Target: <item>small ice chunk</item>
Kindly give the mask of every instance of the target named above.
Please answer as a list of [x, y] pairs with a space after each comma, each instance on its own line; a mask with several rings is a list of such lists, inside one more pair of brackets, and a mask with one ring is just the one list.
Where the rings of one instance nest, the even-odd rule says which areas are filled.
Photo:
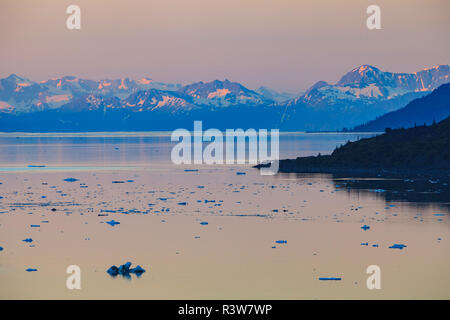
[[106, 223], [114, 227], [115, 225], [120, 224], [120, 222], [113, 220], [109, 221], [106, 222]]
[[389, 247], [389, 248], [393, 249], [397, 249], [401, 250], [406, 247], [408, 246], [401, 244], [395, 244]]

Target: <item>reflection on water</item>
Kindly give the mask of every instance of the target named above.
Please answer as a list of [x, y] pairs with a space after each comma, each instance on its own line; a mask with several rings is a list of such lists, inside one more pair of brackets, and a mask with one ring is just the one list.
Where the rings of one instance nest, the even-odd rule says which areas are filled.
[[[331, 299], [450, 298], [450, 228], [447, 185], [445, 181], [422, 181], [345, 178], [327, 174], [279, 174], [275, 176], [261, 176], [257, 170], [246, 166], [175, 166], [168, 159], [172, 145], [167, 135], [130, 137], [20, 137], [18, 142], [10, 137], [0, 137], [0, 247], [0, 298], [129, 299]], [[281, 157], [331, 152], [335, 146], [350, 139], [350, 135], [332, 134], [315, 135], [293, 134], [280, 139]], [[139, 278], [109, 277], [107, 269], [127, 261], [141, 266], [147, 271]], [[75, 264], [82, 269], [82, 290], [66, 290], [66, 266]], [[368, 290], [366, 268], [374, 263], [382, 269], [382, 290]], [[318, 280], [320, 278], [342, 278], [338, 282]], [[406, 245], [401, 251], [394, 244]], [[25, 272], [32, 267], [36, 272]]]
[[335, 179], [336, 186], [344, 188], [350, 192], [363, 193], [375, 193], [379, 196], [385, 199], [386, 202], [395, 202], [404, 201], [409, 202], [419, 208], [433, 203], [448, 207], [450, 207], [450, 188], [447, 182], [439, 180], [421, 179], [349, 179], [347, 180]]
[[[161, 163], [170, 163], [171, 150], [177, 142], [171, 142], [169, 133], [162, 133], [142, 134], [134, 133], [118, 135], [108, 134], [108, 135], [92, 133], [88, 135], [82, 134], [71, 136], [65, 134], [41, 135], [23, 135], [13, 136], [9, 134], [0, 134], [0, 168], [4, 166], [53, 165], [64, 166], [65, 164], [90, 165], [120, 165]], [[280, 158], [286, 158], [329, 153], [337, 146], [360, 138], [372, 136], [374, 134], [326, 133], [321, 134], [295, 133], [280, 134]], [[204, 147], [208, 144], [204, 142]]]
[[433, 179], [421, 177], [407, 178], [388, 178], [376, 177], [372, 178], [364, 177], [344, 177], [334, 174], [325, 174], [279, 173], [278, 177], [282, 178], [301, 179], [308, 177], [312, 178], [316, 177], [333, 181], [335, 188], [338, 190], [363, 196], [368, 196], [382, 199], [386, 202], [407, 202], [418, 208], [434, 204], [445, 207], [450, 208], [450, 181], [449, 177], [433, 178]]

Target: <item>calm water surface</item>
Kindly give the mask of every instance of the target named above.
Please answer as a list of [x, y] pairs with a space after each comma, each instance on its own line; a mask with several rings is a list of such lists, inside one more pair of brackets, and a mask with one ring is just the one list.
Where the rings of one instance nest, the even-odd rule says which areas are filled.
[[[47, 135], [0, 135], [0, 247], [0, 299], [26, 298], [187, 299], [208, 298], [337, 299], [450, 298], [450, 217], [448, 187], [445, 181], [365, 179], [324, 175], [279, 174], [275, 176], [262, 176], [248, 165], [176, 166], [170, 163], [170, 151], [174, 144], [166, 133]], [[311, 134], [298, 133], [280, 135], [280, 157], [285, 158], [328, 153], [347, 141], [366, 137], [361, 134]], [[112, 278], [105, 271], [112, 265], [121, 265], [127, 260], [148, 270], [139, 278]], [[73, 264], [80, 266], [82, 273], [82, 290], [66, 290], [66, 267]], [[382, 290], [368, 290], [366, 268], [374, 264], [381, 268]], [[318, 277], [341, 277], [341, 281], [320, 281]], [[389, 248], [394, 244], [405, 244], [403, 250]], [[114, 226], [105, 223], [112, 220], [121, 222]], [[37, 272], [26, 272], [26, 268], [37, 268]], [[78, 179], [72, 182], [63, 181], [67, 178]]]

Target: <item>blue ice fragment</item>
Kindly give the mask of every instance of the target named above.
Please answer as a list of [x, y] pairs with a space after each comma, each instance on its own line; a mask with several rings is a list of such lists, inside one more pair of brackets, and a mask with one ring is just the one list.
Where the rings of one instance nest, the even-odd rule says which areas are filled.
[[366, 246], [368, 246], [368, 242], [364, 243], [361, 243], [361, 245]]
[[186, 169], [183, 171], [188, 172], [197, 172], [200, 170], [196, 169]]
[[31, 228], [35, 228], [40, 227], [40, 225], [30, 225]]
[[0, 251], [3, 251], [4, 249], [4, 248], [0, 246]]
[[107, 273], [111, 275], [112, 276], [117, 276], [119, 272], [118, 271], [118, 267], [114, 265], [110, 267], [107, 271]]
[[208, 222], [200, 222], [201, 225], [208, 225]]
[[123, 274], [129, 273], [129, 270], [131, 266], [131, 262], [126, 262], [125, 264], [121, 265], [118, 269], [119, 274], [125, 275]]
[[287, 244], [287, 240], [276, 240], [275, 242], [279, 244]]
[[370, 229], [370, 226], [366, 225], [364, 225], [360, 228], [363, 229], [364, 231], [368, 231], [366, 230]]
[[106, 222], [106, 223], [114, 227], [116, 224], [120, 224], [120, 222], [113, 220], [109, 221]]
[[398, 249], [402, 250], [404, 247], [408, 247], [406, 245], [400, 244], [395, 244], [389, 247], [389, 248], [394, 249]]
[[340, 277], [319, 277], [319, 280], [324, 281], [339, 281], [343, 279]]
[[236, 172], [236, 175], [244, 175], [247, 173], [243, 172]]
[[135, 275], [139, 276], [146, 271], [140, 266], [139, 265], [134, 268], [131, 268], [132, 263], [130, 262], [126, 262], [126, 263], [118, 267], [114, 265], [110, 267], [107, 271], [107, 273], [114, 277], [120, 274], [121, 275], [128, 278], [130, 277], [129, 273], [137, 274]]
[[146, 270], [142, 268], [142, 267], [138, 265], [139, 266], [137, 266], [134, 268], [130, 269], [130, 273], [140, 274], [145, 272]]
[[71, 182], [75, 182], [79, 180], [75, 178], [67, 178], [62, 181]]
[[186, 206], [187, 204], [187, 202], [179, 202], [178, 205], [181, 205]]
[[35, 272], [38, 270], [34, 268], [29, 268], [24, 271], [31, 272]]
[[27, 238], [21, 241], [31, 243], [33, 241], [32, 238]]

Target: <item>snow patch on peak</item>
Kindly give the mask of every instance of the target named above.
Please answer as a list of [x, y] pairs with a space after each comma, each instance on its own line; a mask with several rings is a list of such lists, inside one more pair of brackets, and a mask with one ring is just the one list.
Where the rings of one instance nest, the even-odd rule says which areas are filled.
[[209, 100], [210, 99], [218, 97], [224, 97], [232, 92], [228, 89], [224, 88], [225, 89], [216, 89], [216, 91], [212, 92], [211, 91], [208, 95]]
[[144, 77], [138, 80], [137, 81], [139, 84], [148, 85], [153, 81], [151, 78]]
[[362, 65], [352, 70], [351, 72], [357, 72], [362, 75], [369, 71], [379, 72], [381, 70], [373, 66], [369, 65]]

